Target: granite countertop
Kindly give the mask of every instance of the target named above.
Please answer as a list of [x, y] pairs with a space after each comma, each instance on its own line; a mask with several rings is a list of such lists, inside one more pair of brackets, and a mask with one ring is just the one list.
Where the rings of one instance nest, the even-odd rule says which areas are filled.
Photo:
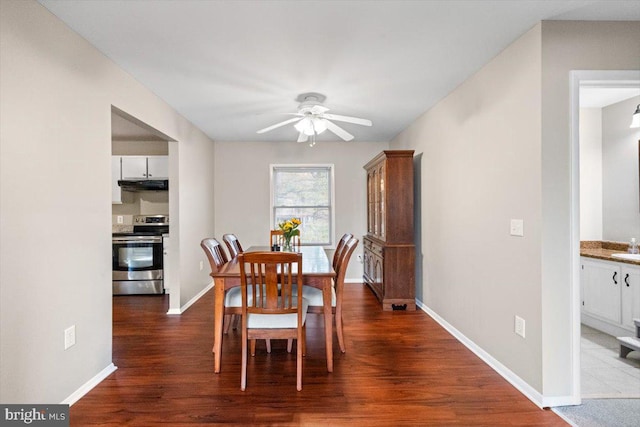
[[605, 241], [581, 241], [580, 246], [580, 255], [586, 257], [636, 265], [640, 265], [640, 261], [637, 261], [612, 257], [612, 254], [617, 253], [626, 253], [629, 245], [628, 243], [613, 242]]

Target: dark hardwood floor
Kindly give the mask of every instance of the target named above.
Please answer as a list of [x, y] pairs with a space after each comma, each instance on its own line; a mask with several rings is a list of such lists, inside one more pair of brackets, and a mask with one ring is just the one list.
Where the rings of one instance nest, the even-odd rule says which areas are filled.
[[493, 426], [554, 426], [567, 424], [553, 412], [538, 408], [420, 310], [412, 312], [382, 312], [372, 293], [364, 285], [346, 284], [344, 313], [347, 354], [340, 353], [334, 336], [335, 367], [333, 373], [326, 373], [322, 320], [321, 315], [310, 315], [307, 327], [307, 353], [304, 361], [303, 390], [296, 392], [295, 351], [286, 354], [286, 341], [274, 341], [272, 354], [265, 353], [264, 342], [259, 342], [256, 357], [249, 360], [247, 390], [240, 392], [240, 331], [231, 331], [224, 338], [221, 374], [214, 374], [212, 353], [213, 291], [209, 292], [181, 316], [166, 316], [168, 298], [160, 296], [120, 296], [113, 299], [114, 363], [119, 369], [71, 407], [71, 426], [105, 425], [166, 426], [221, 424], [237, 425], [374, 426], [430, 425]]

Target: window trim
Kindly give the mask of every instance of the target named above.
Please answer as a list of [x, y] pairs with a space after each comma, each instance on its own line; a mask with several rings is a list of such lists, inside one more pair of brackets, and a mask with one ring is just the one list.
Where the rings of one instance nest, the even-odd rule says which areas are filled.
[[[297, 169], [308, 168], [306, 169], [319, 168], [328, 169], [330, 182], [329, 184], [330, 198], [330, 204], [329, 209], [330, 213], [329, 236], [329, 243], [321, 245], [325, 248], [333, 248], [335, 245], [335, 183], [335, 165], [327, 163], [321, 163], [317, 164], [269, 164], [270, 190], [270, 198], [269, 202], [270, 208], [270, 227], [274, 227], [275, 210], [274, 201], [275, 194], [274, 187], [274, 171], [277, 169]], [[302, 245], [305, 246], [304, 239], [302, 239]]]

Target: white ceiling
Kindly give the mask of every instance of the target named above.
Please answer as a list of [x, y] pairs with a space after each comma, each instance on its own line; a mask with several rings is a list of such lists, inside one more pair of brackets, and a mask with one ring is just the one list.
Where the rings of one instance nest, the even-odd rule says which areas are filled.
[[[139, 1], [117, 0], [38, 0], [46, 7], [101, 51], [214, 139], [220, 141], [295, 141], [298, 133], [290, 125], [258, 136], [257, 130], [286, 119], [282, 113], [294, 112], [299, 104], [294, 99], [302, 92], [319, 92], [327, 96], [325, 104], [333, 113], [372, 119], [372, 128], [343, 124], [344, 128], [356, 136], [355, 141], [389, 141], [517, 38], [541, 20], [640, 20], [640, 1], [481, 1], [295, 1], [153, 0]], [[318, 140], [338, 140], [331, 133], [325, 132]]]

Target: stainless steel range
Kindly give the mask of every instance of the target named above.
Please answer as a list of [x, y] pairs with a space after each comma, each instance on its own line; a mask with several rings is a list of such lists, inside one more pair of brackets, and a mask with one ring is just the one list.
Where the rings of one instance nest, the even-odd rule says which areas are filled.
[[169, 233], [169, 215], [136, 215], [133, 219], [133, 232], [113, 233], [112, 257], [113, 269], [113, 295], [150, 294], [164, 294], [163, 259], [163, 234]]

